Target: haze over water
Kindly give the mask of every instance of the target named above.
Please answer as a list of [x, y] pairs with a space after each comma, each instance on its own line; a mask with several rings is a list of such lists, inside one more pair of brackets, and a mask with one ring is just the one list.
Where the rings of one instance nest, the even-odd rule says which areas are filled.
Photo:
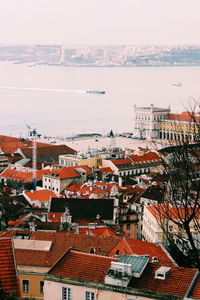
[[[166, 107], [170, 105], [173, 112], [182, 112], [188, 105], [188, 101], [190, 97], [199, 99], [200, 95], [199, 83], [200, 73], [200, 67], [149, 67], [127, 68], [78, 68], [46, 66], [41, 65], [29, 67], [24, 64], [14, 64], [6, 62], [0, 64], [0, 97], [1, 105], [0, 116], [1, 120], [0, 127], [0, 133], [16, 136], [28, 134], [26, 124], [36, 128], [39, 133], [51, 136], [71, 136], [78, 133], [89, 133], [93, 132], [108, 133], [111, 129], [115, 132], [133, 131], [133, 108], [134, 104], [147, 106], [153, 103], [157, 106]], [[95, 89], [107, 91], [105, 95], [91, 94], [87, 94], [85, 90], [93, 90]], [[175, 86], [171, 85], [178, 82], [182, 82], [182, 87]]]

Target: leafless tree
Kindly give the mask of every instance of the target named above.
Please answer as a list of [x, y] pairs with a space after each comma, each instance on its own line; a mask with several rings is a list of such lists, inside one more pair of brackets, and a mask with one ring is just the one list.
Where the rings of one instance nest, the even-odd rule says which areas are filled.
[[[191, 265], [197, 267], [200, 271], [200, 128], [199, 101], [192, 100], [190, 103], [190, 109], [187, 111], [190, 121], [183, 125], [181, 125], [178, 119], [175, 125], [179, 128], [179, 139], [174, 142], [169, 141], [169, 147], [161, 150], [163, 161], [164, 170], [162, 175], [163, 181], [163, 185], [165, 189], [165, 196], [162, 203], [154, 207], [158, 217], [158, 221], [165, 235], [168, 246], [174, 246], [182, 253], [184, 258], [189, 258]], [[187, 128], [188, 134], [185, 134], [184, 128]], [[172, 230], [172, 225], [170, 228], [170, 224], [174, 225], [175, 230]], [[191, 139], [191, 133], [193, 138]]]

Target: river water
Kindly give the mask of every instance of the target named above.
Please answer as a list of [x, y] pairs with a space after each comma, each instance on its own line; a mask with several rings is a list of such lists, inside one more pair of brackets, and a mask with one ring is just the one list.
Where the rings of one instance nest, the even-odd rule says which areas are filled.
[[[199, 99], [200, 95], [200, 67], [149, 67], [127, 68], [76, 68], [57, 66], [16, 64], [8, 62], [0, 62], [0, 99], [1, 103], [0, 114], [0, 134], [5, 134], [15, 136], [21, 135], [26, 136], [28, 130], [26, 124], [37, 129], [39, 133], [51, 136], [70, 136], [80, 133], [86, 133], [97, 132], [102, 134], [107, 133], [112, 129], [114, 132], [133, 131], [133, 105], [149, 105], [153, 102], [156, 106], [165, 107], [170, 106], [173, 112], [180, 112], [184, 110], [188, 107], [188, 102], [191, 98]], [[105, 90], [106, 94], [102, 95], [86, 93], [86, 90], [93, 90], [96, 89]], [[182, 82], [182, 87], [172, 85], [178, 82]]]

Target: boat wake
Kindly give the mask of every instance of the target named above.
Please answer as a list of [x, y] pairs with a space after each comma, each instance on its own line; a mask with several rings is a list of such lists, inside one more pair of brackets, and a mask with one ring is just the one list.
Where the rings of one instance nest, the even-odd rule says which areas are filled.
[[62, 89], [58, 89], [42, 88], [38, 88], [26, 87], [4, 86], [0, 86], [0, 89], [17, 90], [35, 91], [52, 92], [67, 93], [67, 92], [78, 93], [86, 93], [86, 90], [78, 90]]

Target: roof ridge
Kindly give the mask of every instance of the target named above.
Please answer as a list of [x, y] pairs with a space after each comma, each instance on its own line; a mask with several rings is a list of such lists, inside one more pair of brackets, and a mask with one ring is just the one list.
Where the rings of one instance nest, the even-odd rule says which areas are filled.
[[[103, 258], [101, 257], [106, 258], [111, 260], [114, 259], [112, 260], [117, 260], [115, 257], [111, 256], [102, 255], [100, 254], [90, 253], [79, 250], [70, 249], [69, 252], [77, 253], [82, 254], [88, 256], [92, 256], [99, 257]], [[90, 247], [93, 248], [95, 249], [95, 247]]]

